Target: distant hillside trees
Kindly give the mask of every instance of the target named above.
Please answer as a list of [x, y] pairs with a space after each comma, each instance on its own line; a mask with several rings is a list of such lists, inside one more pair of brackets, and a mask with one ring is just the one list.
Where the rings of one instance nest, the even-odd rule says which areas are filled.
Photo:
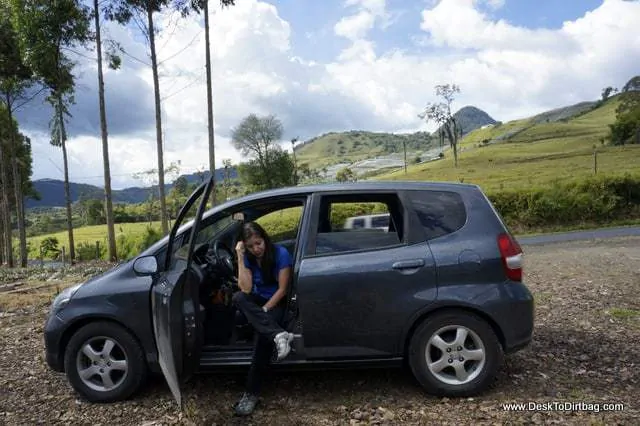
[[454, 153], [454, 166], [457, 167], [457, 157], [458, 159], [457, 145], [461, 130], [459, 123], [451, 111], [451, 106], [455, 98], [455, 94], [460, 92], [460, 88], [455, 84], [435, 85], [437, 97], [443, 98], [441, 102], [427, 104], [423, 112], [418, 116], [422, 119], [437, 123], [440, 127], [440, 131], [448, 141]]
[[261, 190], [293, 185], [294, 165], [291, 156], [281, 148], [278, 142], [282, 139], [283, 129], [281, 121], [274, 115], [260, 117], [252, 113], [242, 120], [238, 126], [232, 130], [232, 144], [244, 156], [251, 159], [247, 162], [240, 165], [238, 169], [239, 177], [244, 184], [257, 190]]
[[618, 89], [608, 86], [602, 90], [601, 98], [601, 102], [604, 102], [608, 100], [611, 95], [616, 93], [618, 90]]
[[336, 176], [336, 180], [339, 182], [353, 182], [357, 181], [357, 176], [350, 167], [346, 167], [337, 171]]
[[632, 78], [626, 83], [621, 91], [620, 99], [620, 103], [616, 111], [616, 120], [614, 124], [610, 125], [610, 138], [613, 145], [623, 145], [627, 143], [633, 143], [640, 144], [640, 75]]

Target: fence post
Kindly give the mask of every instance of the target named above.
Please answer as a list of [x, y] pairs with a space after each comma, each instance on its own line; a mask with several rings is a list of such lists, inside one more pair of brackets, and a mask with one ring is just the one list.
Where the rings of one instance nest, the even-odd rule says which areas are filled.
[[100, 260], [100, 248], [99, 243], [100, 245], [99, 241], [96, 241], [96, 260]]
[[594, 174], [597, 174], [597, 149], [594, 149]]
[[63, 246], [62, 249], [62, 259], [63, 267], [66, 266], [66, 256], [65, 252], [66, 254], [65, 246]]

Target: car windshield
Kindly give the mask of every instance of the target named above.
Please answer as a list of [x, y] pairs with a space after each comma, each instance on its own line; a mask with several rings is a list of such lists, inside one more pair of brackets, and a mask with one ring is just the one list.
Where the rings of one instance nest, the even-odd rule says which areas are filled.
[[[234, 221], [231, 214], [226, 214], [209, 224], [200, 229], [196, 237], [195, 246], [211, 241], [215, 235], [222, 231], [232, 224]], [[182, 246], [176, 251], [176, 257], [187, 259], [189, 245], [188, 242], [188, 237], [182, 242]]]

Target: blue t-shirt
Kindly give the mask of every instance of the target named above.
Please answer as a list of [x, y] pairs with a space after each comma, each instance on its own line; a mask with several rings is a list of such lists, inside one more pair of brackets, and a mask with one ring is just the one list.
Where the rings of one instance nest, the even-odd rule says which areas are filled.
[[273, 285], [265, 284], [262, 277], [262, 272], [257, 265], [251, 265], [248, 260], [247, 255], [244, 256], [244, 265], [252, 272], [252, 293], [256, 294], [269, 300], [278, 289], [278, 276], [281, 270], [287, 267], [292, 267], [293, 264], [291, 256], [287, 250], [287, 249], [280, 245], [274, 243], [275, 252], [274, 265], [272, 273], [274, 278]]

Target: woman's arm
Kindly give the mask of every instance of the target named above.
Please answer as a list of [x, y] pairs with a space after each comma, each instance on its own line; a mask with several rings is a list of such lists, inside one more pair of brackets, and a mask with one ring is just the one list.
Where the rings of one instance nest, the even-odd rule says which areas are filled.
[[291, 275], [291, 267], [287, 267], [282, 269], [281, 269], [278, 275], [278, 289], [264, 306], [265, 310], [270, 310], [279, 303], [282, 298], [286, 296], [287, 290]]
[[238, 270], [238, 285], [241, 291], [245, 293], [251, 293], [252, 289], [252, 274], [251, 270], [246, 267], [244, 263], [244, 256], [245, 250], [244, 245], [241, 241], [237, 243], [236, 247]]

